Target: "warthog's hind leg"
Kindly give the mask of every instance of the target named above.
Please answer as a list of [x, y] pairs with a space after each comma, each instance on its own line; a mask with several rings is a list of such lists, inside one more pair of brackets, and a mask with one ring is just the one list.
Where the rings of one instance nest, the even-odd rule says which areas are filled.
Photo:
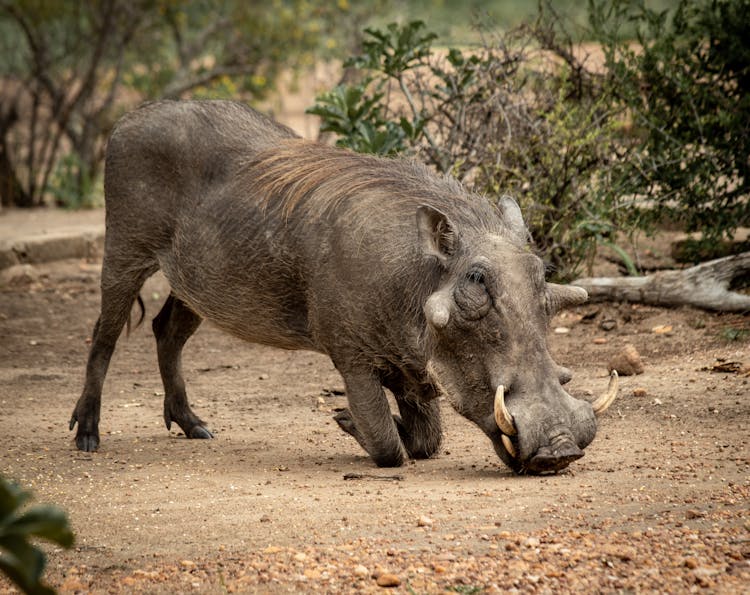
[[78, 424], [76, 436], [76, 445], [79, 450], [90, 452], [97, 450], [100, 443], [99, 428], [102, 387], [117, 340], [128, 318], [132, 306], [144, 281], [152, 271], [146, 270], [138, 271], [134, 274], [130, 271], [124, 272], [108, 261], [105, 255], [102, 280], [101, 312], [92, 334], [92, 342], [87, 363], [85, 381], [83, 391], [74, 409], [69, 425], [71, 431]]
[[168, 430], [173, 422], [177, 423], [187, 438], [213, 438], [205, 424], [191, 409], [188, 402], [181, 366], [181, 355], [184, 344], [197, 329], [202, 319], [171, 293], [158, 315], [154, 318], [152, 326], [156, 338], [158, 361], [165, 392], [164, 407], [164, 418]]

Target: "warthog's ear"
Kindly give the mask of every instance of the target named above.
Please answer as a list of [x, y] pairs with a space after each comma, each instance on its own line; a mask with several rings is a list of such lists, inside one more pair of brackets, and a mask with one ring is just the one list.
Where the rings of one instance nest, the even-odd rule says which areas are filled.
[[521, 210], [517, 202], [510, 195], [503, 195], [498, 201], [497, 207], [502, 215], [503, 219], [511, 232], [524, 242], [529, 242], [531, 239], [530, 233], [527, 228], [522, 215]]
[[428, 205], [420, 205], [417, 210], [416, 216], [419, 239], [422, 250], [425, 255], [434, 256], [443, 264], [456, 252], [458, 240], [452, 225], [444, 213]]

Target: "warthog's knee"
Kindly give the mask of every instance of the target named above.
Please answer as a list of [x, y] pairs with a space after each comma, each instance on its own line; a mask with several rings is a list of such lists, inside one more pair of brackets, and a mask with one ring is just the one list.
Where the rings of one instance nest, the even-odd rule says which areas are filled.
[[442, 433], [439, 422], [433, 423], [413, 424], [411, 428], [407, 428], [400, 416], [394, 416], [400, 435], [409, 457], [415, 459], [424, 459], [429, 458], [438, 452], [442, 444]]
[[442, 435], [438, 433], [433, 433], [426, 435], [419, 435], [413, 436], [409, 442], [405, 442], [406, 447], [410, 457], [416, 459], [425, 459], [430, 458], [438, 452], [442, 444]]

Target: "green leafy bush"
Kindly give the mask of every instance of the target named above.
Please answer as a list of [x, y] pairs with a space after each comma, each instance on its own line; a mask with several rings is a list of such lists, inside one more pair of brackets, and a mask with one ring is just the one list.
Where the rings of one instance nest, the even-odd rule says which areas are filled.
[[541, 20], [532, 27], [521, 28], [495, 38], [476, 51], [438, 50], [432, 46], [437, 37], [427, 31], [420, 20], [401, 26], [391, 24], [385, 30], [367, 29], [362, 53], [349, 59], [345, 65], [362, 74], [354, 84], [342, 85], [317, 97], [317, 104], [308, 111], [322, 118], [322, 131], [337, 134], [337, 144], [361, 151], [388, 155], [396, 153], [408, 154], [460, 179], [470, 188], [494, 198], [509, 192], [522, 204], [534, 239], [558, 278], [571, 279], [583, 264], [591, 259], [598, 243], [611, 243], [615, 231], [626, 224], [620, 221], [618, 198], [599, 191], [608, 183], [607, 174], [618, 126], [590, 75], [575, 58], [561, 63], [554, 52], [539, 52], [540, 40], [572, 57], [571, 41], [560, 37], [550, 21]]
[[47, 190], [54, 199], [56, 205], [62, 207], [71, 209], [90, 208], [97, 206], [101, 206], [103, 191], [94, 192], [98, 180], [94, 179], [85, 161], [80, 158], [76, 152], [70, 152], [59, 159], [49, 181]]
[[345, 65], [359, 74], [357, 81], [320, 95], [310, 112], [322, 117], [322, 130], [337, 134], [339, 144], [360, 151], [384, 154], [406, 153], [462, 180], [469, 188], [492, 197], [510, 193], [520, 201], [535, 241], [560, 280], [571, 279], [592, 259], [598, 245], [612, 247], [632, 275], [638, 268], [614, 239], [652, 231], [665, 219], [699, 235], [688, 246], [694, 258], [733, 236], [737, 227], [750, 224], [750, 0], [678, 0], [676, 9], [659, 11], [647, 8], [645, 0], [589, 0], [590, 32], [604, 52], [604, 66], [587, 60], [585, 49], [571, 38], [549, 2], [541, 2], [538, 20], [503, 34], [486, 34], [483, 46], [477, 50], [435, 49], [435, 38], [420, 21], [367, 30], [361, 54], [350, 58]]
[[[693, 257], [707, 254], [706, 248], [732, 238], [737, 227], [750, 223], [750, 0], [681, 0], [673, 12], [648, 9], [644, 0], [592, 0], [590, 4], [591, 28], [605, 49], [607, 83], [615, 105], [624, 109], [624, 117], [631, 123], [628, 156], [619, 161], [612, 177], [611, 193], [637, 198], [635, 211], [644, 229], [666, 218], [690, 232], [699, 232], [698, 241], [693, 246]], [[623, 26], [635, 24], [637, 44], [627, 43], [619, 38]]]
[[74, 538], [67, 521], [66, 514], [58, 508], [50, 506], [37, 506], [24, 511], [22, 507], [31, 497], [30, 493], [24, 491], [18, 486], [9, 482], [0, 475], [0, 568], [23, 592], [34, 595], [47, 595], [55, 592], [41, 582], [46, 561], [44, 553], [28, 540], [33, 537], [45, 539], [66, 548], [72, 545]]

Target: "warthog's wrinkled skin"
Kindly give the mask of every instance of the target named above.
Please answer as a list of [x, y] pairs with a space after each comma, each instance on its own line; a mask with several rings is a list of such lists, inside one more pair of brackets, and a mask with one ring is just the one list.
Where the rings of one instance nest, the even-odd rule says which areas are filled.
[[[456, 180], [434, 174], [416, 162], [367, 156], [299, 139], [293, 132], [238, 103], [214, 101], [150, 103], [122, 118], [109, 140], [105, 167], [106, 237], [102, 276], [101, 315], [95, 326], [83, 392], [72, 415], [71, 429], [78, 423], [76, 440], [79, 450], [97, 450], [102, 383], [116, 342], [145, 280], [160, 268], [170, 283], [171, 294], [153, 323], [165, 392], [164, 413], [168, 428], [175, 421], [189, 438], [211, 438], [210, 432], [188, 405], [180, 363], [182, 347], [204, 318], [240, 339], [286, 349], [308, 349], [328, 354], [345, 381], [349, 407], [336, 418], [380, 466], [400, 466], [406, 457], [426, 458], [439, 451], [442, 435], [437, 395], [445, 394], [457, 411], [478, 425], [490, 438], [498, 455], [517, 472], [549, 472], [568, 466], [594, 438], [597, 423], [590, 404], [570, 397], [561, 386], [570, 376], [550, 358], [546, 340], [549, 318], [560, 307], [585, 301], [585, 291], [545, 283], [543, 262], [528, 249], [528, 234], [515, 201], [504, 198], [496, 209], [484, 198], [467, 192]], [[497, 385], [505, 386], [505, 402], [517, 429], [509, 452], [492, 412]], [[383, 387], [394, 393], [400, 415], [391, 415]]]

